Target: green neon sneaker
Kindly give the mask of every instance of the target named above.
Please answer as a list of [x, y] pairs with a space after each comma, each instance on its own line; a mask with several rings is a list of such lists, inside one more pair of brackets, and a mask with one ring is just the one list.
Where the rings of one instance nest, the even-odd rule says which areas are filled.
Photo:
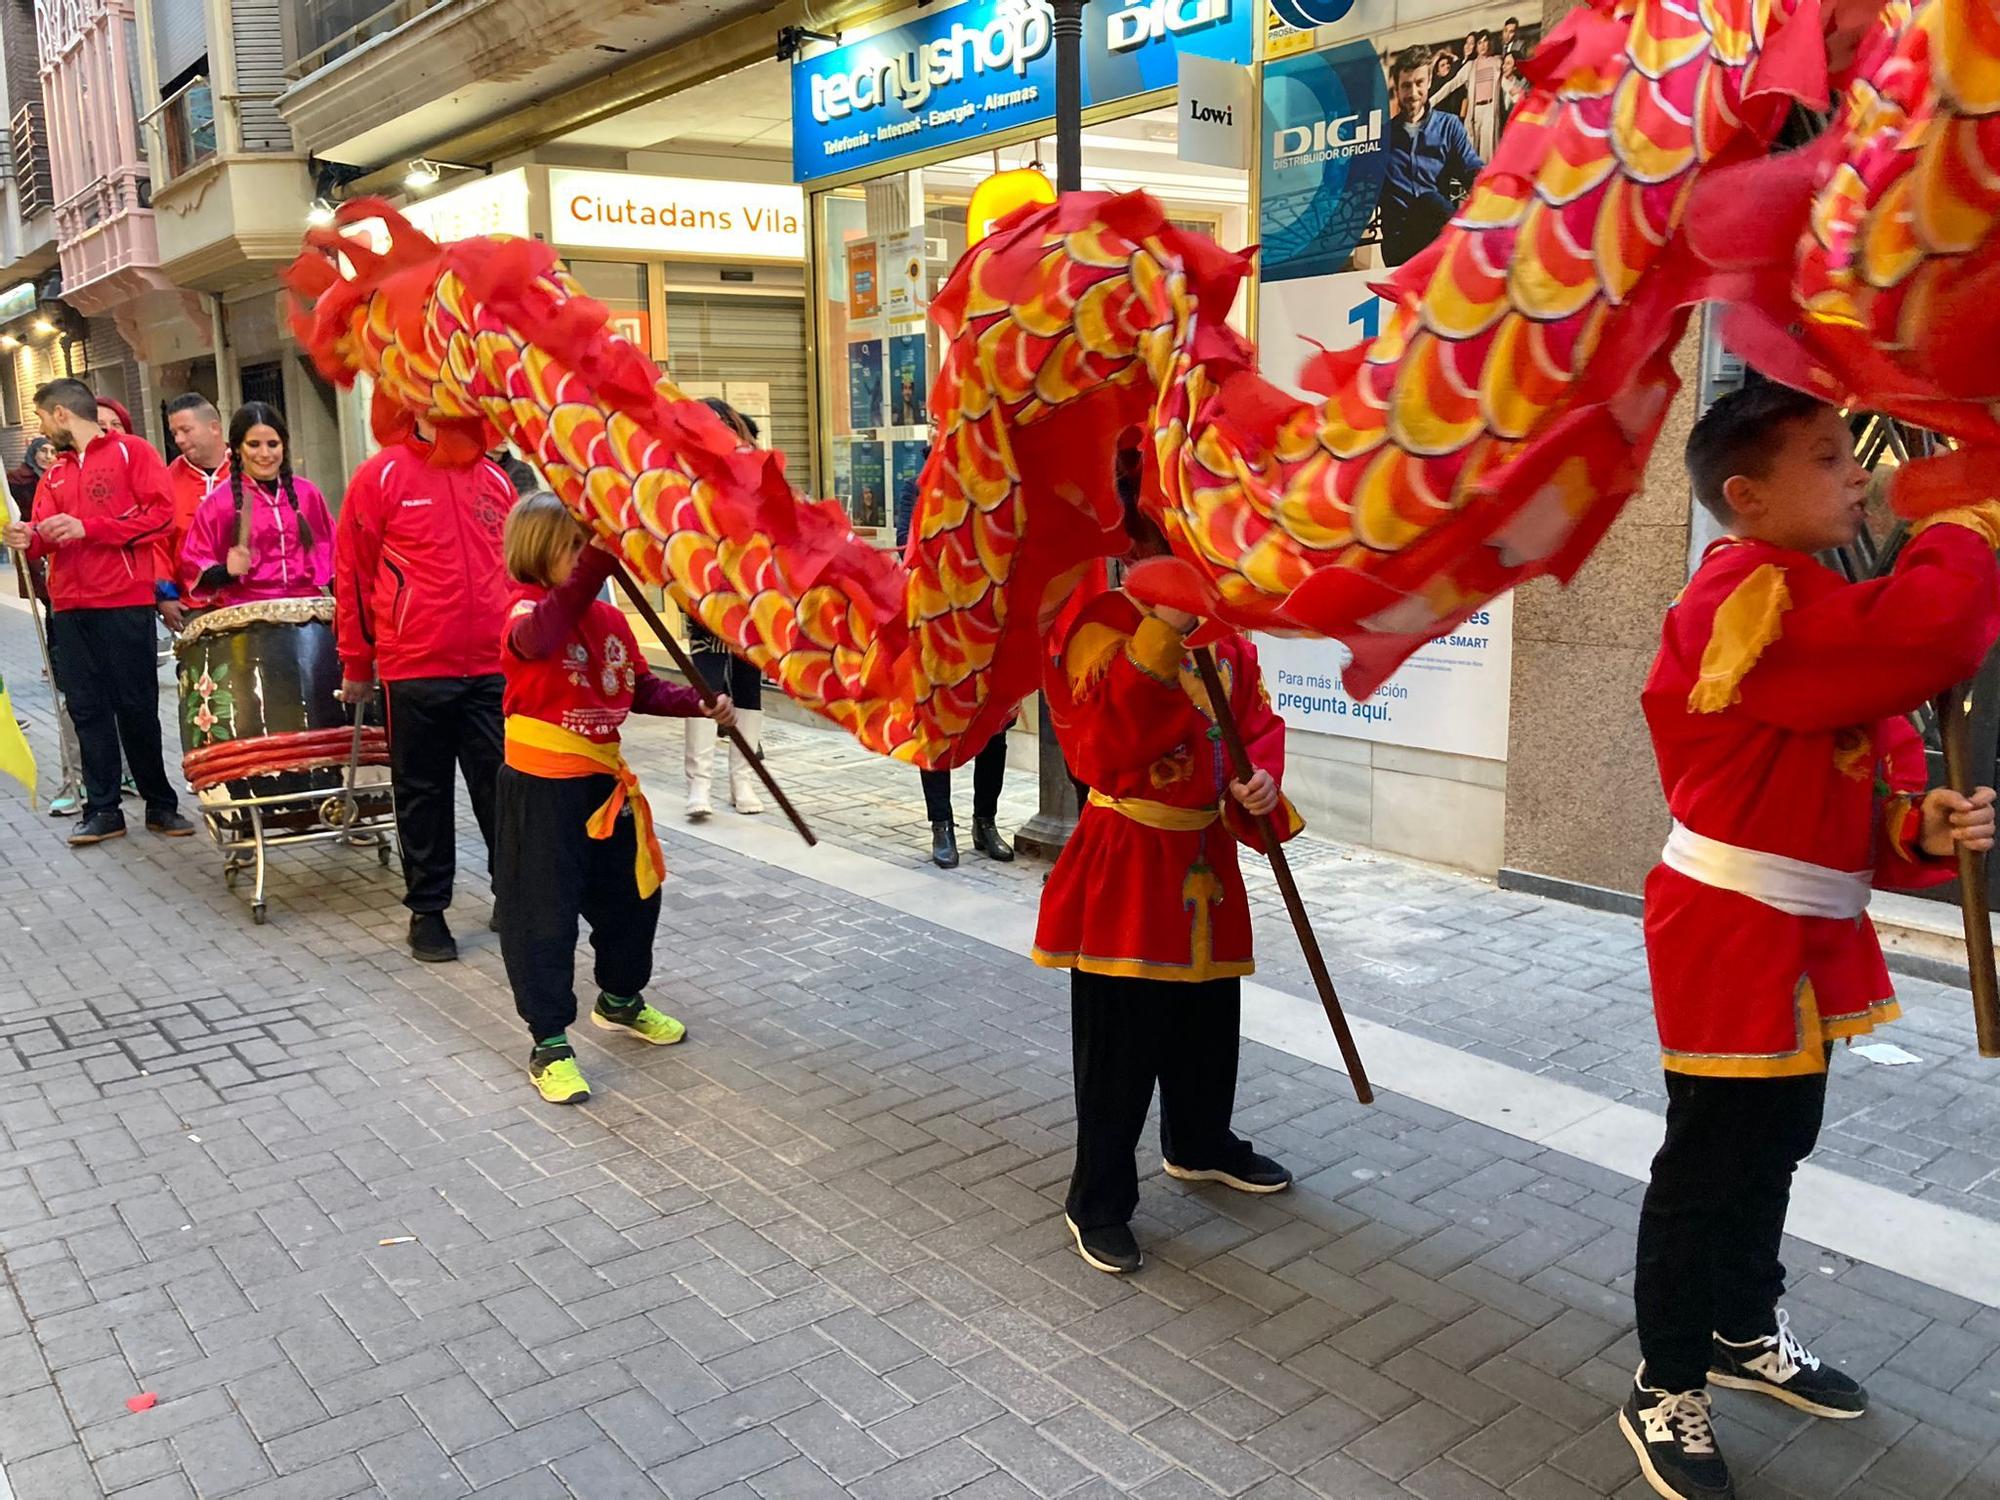
[[653, 1045], [674, 1045], [684, 1040], [687, 1031], [682, 1023], [644, 1003], [643, 998], [622, 1001], [601, 993], [591, 1015], [593, 1024], [603, 1029], [627, 1033]]
[[590, 1096], [588, 1086], [575, 1060], [573, 1050], [565, 1043], [551, 1046], [537, 1045], [531, 1052], [528, 1069], [529, 1075], [544, 1100], [560, 1106], [586, 1102]]

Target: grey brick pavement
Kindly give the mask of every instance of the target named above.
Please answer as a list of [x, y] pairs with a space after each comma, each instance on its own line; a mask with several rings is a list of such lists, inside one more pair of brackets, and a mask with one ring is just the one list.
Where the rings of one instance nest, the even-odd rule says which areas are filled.
[[[1638, 921], [1498, 889], [1489, 882], [1316, 839], [1309, 832], [1290, 847], [1292, 863], [1348, 1009], [1456, 1049], [1657, 1112], [1665, 1109]], [[2000, 1221], [2000, 1066], [1977, 1057], [1968, 998], [1962, 989], [1898, 976], [1905, 1016], [1886, 1036], [1922, 1058], [1923, 1066], [1888, 1067], [1843, 1055], [1834, 1074], [1819, 1163], [1906, 1195]], [[928, 862], [929, 830], [914, 773], [866, 754], [841, 735], [767, 720], [767, 733], [785, 786], [826, 841], [915, 869]], [[1314, 991], [1265, 863], [1246, 859], [1243, 866], [1257, 915], [1259, 979], [1276, 988], [1310, 998]], [[646, 724], [634, 736], [639, 764], [668, 822], [677, 816], [682, 784], [679, 730]], [[1024, 902], [1035, 900], [1044, 866], [1030, 861], [1001, 867], [969, 853], [957, 877]], [[1012, 772], [1002, 802], [1002, 829], [1025, 822], [1037, 806], [1033, 776]], [[961, 830], [969, 817], [970, 773], [957, 776]]]
[[[14, 925], [0, 982], [0, 1456], [18, 1496], [271, 1497], [965, 1496], [1568, 1497], [1641, 1494], [1609, 1415], [1634, 1362], [1625, 1297], [1636, 1184], [1395, 1096], [1362, 1110], [1337, 1076], [1263, 1047], [1246, 1047], [1238, 1119], [1302, 1177], [1287, 1199], [1250, 1200], [1146, 1178], [1139, 1225], [1153, 1259], [1126, 1282], [1090, 1273], [1066, 1247], [1058, 1213], [1071, 1127], [1063, 983], [1009, 954], [668, 832], [670, 885], [656, 996], [690, 1023], [691, 1042], [667, 1052], [578, 1040], [598, 1098], [572, 1112], [539, 1106], [520, 1075], [523, 1048], [478, 899], [461, 903], [465, 963], [427, 970], [401, 955], [395, 885], [368, 860], [308, 851], [277, 866], [271, 927], [254, 929], [203, 846], [147, 839], [72, 853], [47, 820], [6, 798], [0, 890]], [[1837, 1429], [1725, 1395], [1721, 1425], [1750, 1497], [1981, 1497], [2000, 1494], [2000, 1314], [1795, 1245], [1800, 1327], [1872, 1383], [1877, 1412]], [[18, 614], [0, 613], [0, 660], [45, 745]], [[144, 1389], [161, 1404], [135, 1415], [124, 1401]], [[792, 781], [804, 761], [776, 734]]]

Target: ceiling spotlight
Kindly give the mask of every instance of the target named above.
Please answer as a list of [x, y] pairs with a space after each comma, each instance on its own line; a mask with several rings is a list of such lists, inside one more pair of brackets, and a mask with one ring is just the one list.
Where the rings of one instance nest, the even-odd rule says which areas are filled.
[[53, 336], [57, 331], [56, 326], [48, 318], [36, 318], [31, 326], [35, 333], [42, 336]]
[[403, 183], [408, 191], [419, 193], [424, 192], [437, 184], [441, 176], [440, 164], [421, 158], [412, 161]]
[[310, 227], [323, 228], [331, 226], [335, 217], [335, 208], [324, 196], [314, 199], [306, 215], [306, 222]]
[[19, 349], [20, 340], [12, 334], [0, 335], [0, 349], [11, 350]]

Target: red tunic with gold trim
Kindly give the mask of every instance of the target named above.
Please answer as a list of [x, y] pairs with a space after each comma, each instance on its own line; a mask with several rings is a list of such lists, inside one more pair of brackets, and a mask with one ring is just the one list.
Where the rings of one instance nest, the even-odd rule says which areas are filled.
[[[1252, 923], [1236, 852], [1238, 841], [1263, 849], [1260, 826], [1228, 796], [1229, 767], [1206, 693], [1181, 637], [1118, 591], [1089, 601], [1052, 639], [1043, 679], [1054, 728], [1071, 771], [1092, 790], [1073, 835], [1045, 885], [1033, 957], [1042, 966], [1185, 983], [1253, 973]], [[1217, 664], [1253, 764], [1282, 779], [1284, 728], [1265, 692], [1253, 645], [1233, 636], [1213, 647]], [[1279, 810], [1293, 834], [1303, 826], [1288, 804]]]
[[[1911, 540], [1889, 578], [1852, 585], [1805, 554], [1732, 537], [1714, 544], [1671, 613], [1642, 698], [1676, 832], [1646, 885], [1645, 932], [1665, 1069], [1704, 1076], [1786, 1076], [1822, 1071], [1827, 1041], [1863, 1033], [1898, 1013], [1877, 937], [1864, 911], [1867, 887], [1916, 888], [1950, 879], [1956, 864], [1927, 858], [1915, 846], [1926, 771], [1921, 743], [1905, 715], [1975, 670], [2000, 629], [2000, 580], [1988, 538], [1960, 525], [1940, 524]], [[1823, 908], [1851, 899], [1854, 915], [1798, 914]]]

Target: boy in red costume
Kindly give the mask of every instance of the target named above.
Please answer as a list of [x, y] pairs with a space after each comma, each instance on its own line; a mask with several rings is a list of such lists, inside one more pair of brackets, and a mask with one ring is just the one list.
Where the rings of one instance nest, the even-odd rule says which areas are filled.
[[[1252, 925], [1235, 849], [1239, 841], [1261, 849], [1264, 816], [1276, 809], [1294, 834], [1303, 826], [1279, 793], [1285, 729], [1265, 695], [1254, 646], [1231, 636], [1213, 649], [1256, 774], [1247, 782], [1231, 780], [1211, 705], [1184, 642], [1195, 617], [1141, 605], [1119, 590], [1089, 601], [1054, 633], [1043, 680], [1057, 738], [1071, 772], [1089, 790], [1077, 827], [1045, 886], [1033, 958], [1043, 966], [1071, 970], [1078, 1142], [1066, 1218], [1080, 1253], [1095, 1268], [1116, 1274], [1136, 1270], [1143, 1260], [1129, 1225], [1138, 1197], [1135, 1151], [1157, 1081], [1161, 1093], [1163, 1169], [1182, 1180], [1216, 1181], [1251, 1194], [1283, 1191], [1292, 1176], [1231, 1132], [1239, 1041], [1239, 978], [1252, 972]], [[1136, 474], [1120, 476], [1136, 548], [1142, 554], [1165, 546], [1136, 509]]]
[[1951, 879], [1956, 848], [1990, 849], [1994, 834], [1993, 792], [1925, 791], [1925, 756], [1906, 714], [1976, 670], [2000, 630], [2000, 503], [1941, 513], [1917, 524], [1890, 577], [1850, 585], [1813, 556], [1853, 543], [1862, 528], [1868, 481], [1835, 410], [1787, 388], [1760, 383], [1721, 399], [1697, 424], [1686, 446], [1694, 493], [1731, 534], [1714, 544], [1671, 612], [1642, 698], [1674, 823], [1663, 857], [1647, 881], [1645, 930], [1668, 1097], [1665, 1143], [1654, 1162], [1639, 1231], [1635, 1304], [1643, 1362], [1619, 1423], [1654, 1491], [1673, 1498], [1734, 1495], [1709, 1417], [1707, 1382], [1758, 1392], [1815, 1415], [1851, 1419], [1866, 1410], [1865, 1392], [1803, 1347], [1776, 1304], [1785, 1284], [1779, 1253], [1793, 1174], [1820, 1132], [1831, 1046], [1897, 1015], [1879, 944], [1865, 914], [1870, 886], [1914, 888]]

